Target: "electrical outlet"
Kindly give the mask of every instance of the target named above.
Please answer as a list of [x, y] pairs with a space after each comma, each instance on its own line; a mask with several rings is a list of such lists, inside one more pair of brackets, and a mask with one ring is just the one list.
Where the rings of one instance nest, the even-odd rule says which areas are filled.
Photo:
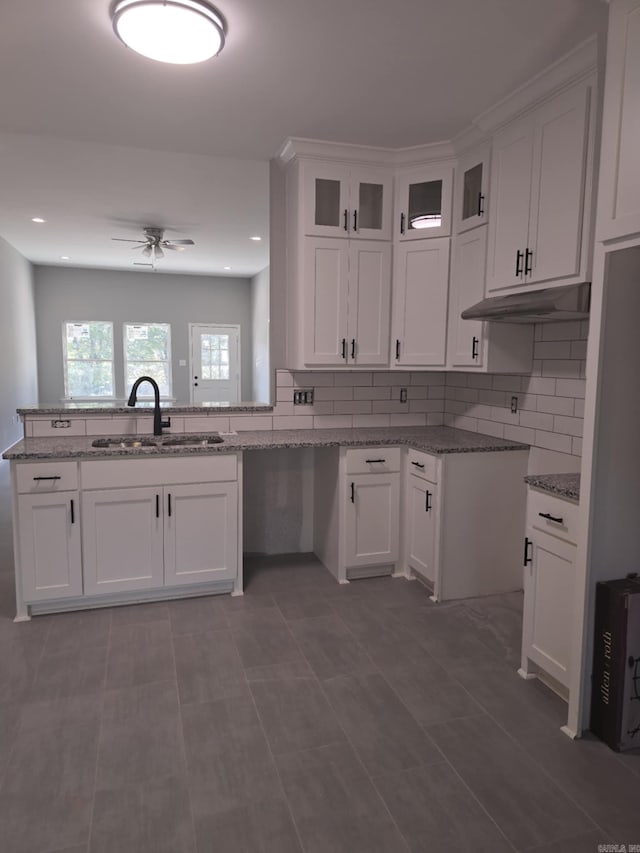
[[293, 401], [294, 405], [308, 405], [313, 404], [314, 394], [313, 389], [308, 389], [306, 390], [295, 390], [293, 393]]
[[406, 403], [407, 401], [407, 388], [401, 386], [400, 391], [400, 396], [399, 398], [401, 403]]
[[518, 410], [518, 397], [514, 395], [514, 396], [511, 397], [511, 404], [510, 408], [511, 412], [515, 414]]

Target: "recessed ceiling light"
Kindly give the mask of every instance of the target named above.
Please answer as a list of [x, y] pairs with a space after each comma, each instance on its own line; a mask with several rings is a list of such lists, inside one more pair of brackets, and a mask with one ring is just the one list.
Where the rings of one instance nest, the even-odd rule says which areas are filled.
[[203, 0], [118, 0], [113, 8], [112, 17], [114, 31], [124, 44], [147, 58], [173, 64], [191, 64], [201, 62], [218, 54], [224, 45], [226, 27], [224, 19], [217, 9]]
[[40, 223], [44, 223], [47, 221], [46, 220], [40, 217], [33, 217], [31, 220], [32, 222], [40, 224]]
[[231, 269], [231, 267], [229, 266], [225, 266], [222, 268], [226, 271], [230, 271]]
[[64, 256], [60, 256], [60, 259], [63, 260], [69, 260], [71, 259], [70, 256], [62, 255]]
[[261, 241], [262, 238], [259, 236], [251, 236], [250, 240], [251, 239], [253, 241]]

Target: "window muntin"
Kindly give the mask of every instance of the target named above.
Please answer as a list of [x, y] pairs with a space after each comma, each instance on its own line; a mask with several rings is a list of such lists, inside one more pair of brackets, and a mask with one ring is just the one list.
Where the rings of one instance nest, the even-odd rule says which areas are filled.
[[230, 361], [229, 357], [230, 341], [230, 334], [202, 334], [200, 338], [202, 380], [228, 380], [230, 376]]
[[63, 324], [64, 391], [66, 399], [114, 398], [113, 345], [113, 323], [104, 321], [68, 321]]
[[[171, 347], [171, 331], [170, 324], [160, 323], [125, 323], [123, 329], [125, 388], [127, 396], [136, 379], [143, 375], [152, 377], [158, 383], [161, 398], [170, 398], [172, 394]], [[147, 382], [139, 386], [138, 399], [153, 398], [153, 390]]]

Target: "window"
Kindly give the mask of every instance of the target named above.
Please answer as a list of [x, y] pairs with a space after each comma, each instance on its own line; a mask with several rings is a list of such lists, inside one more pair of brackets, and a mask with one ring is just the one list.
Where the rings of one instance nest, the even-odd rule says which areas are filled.
[[86, 322], [65, 322], [63, 328], [64, 374], [65, 395], [66, 399], [99, 398], [114, 398], [113, 347], [113, 326], [112, 322], [88, 321]]
[[[143, 375], [149, 376], [158, 382], [161, 397], [168, 398], [172, 395], [171, 355], [170, 340], [170, 325], [158, 323], [124, 323], [124, 350], [125, 392], [129, 393], [135, 380]], [[149, 384], [142, 384], [138, 394], [138, 398], [153, 397], [153, 391]]]

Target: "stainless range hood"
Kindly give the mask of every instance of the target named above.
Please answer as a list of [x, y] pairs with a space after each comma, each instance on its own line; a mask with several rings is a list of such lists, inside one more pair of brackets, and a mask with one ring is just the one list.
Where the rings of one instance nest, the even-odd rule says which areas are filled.
[[590, 283], [577, 284], [524, 293], [515, 293], [507, 296], [486, 298], [460, 313], [464, 319], [486, 320], [509, 323], [532, 323], [588, 319], [590, 303]]

